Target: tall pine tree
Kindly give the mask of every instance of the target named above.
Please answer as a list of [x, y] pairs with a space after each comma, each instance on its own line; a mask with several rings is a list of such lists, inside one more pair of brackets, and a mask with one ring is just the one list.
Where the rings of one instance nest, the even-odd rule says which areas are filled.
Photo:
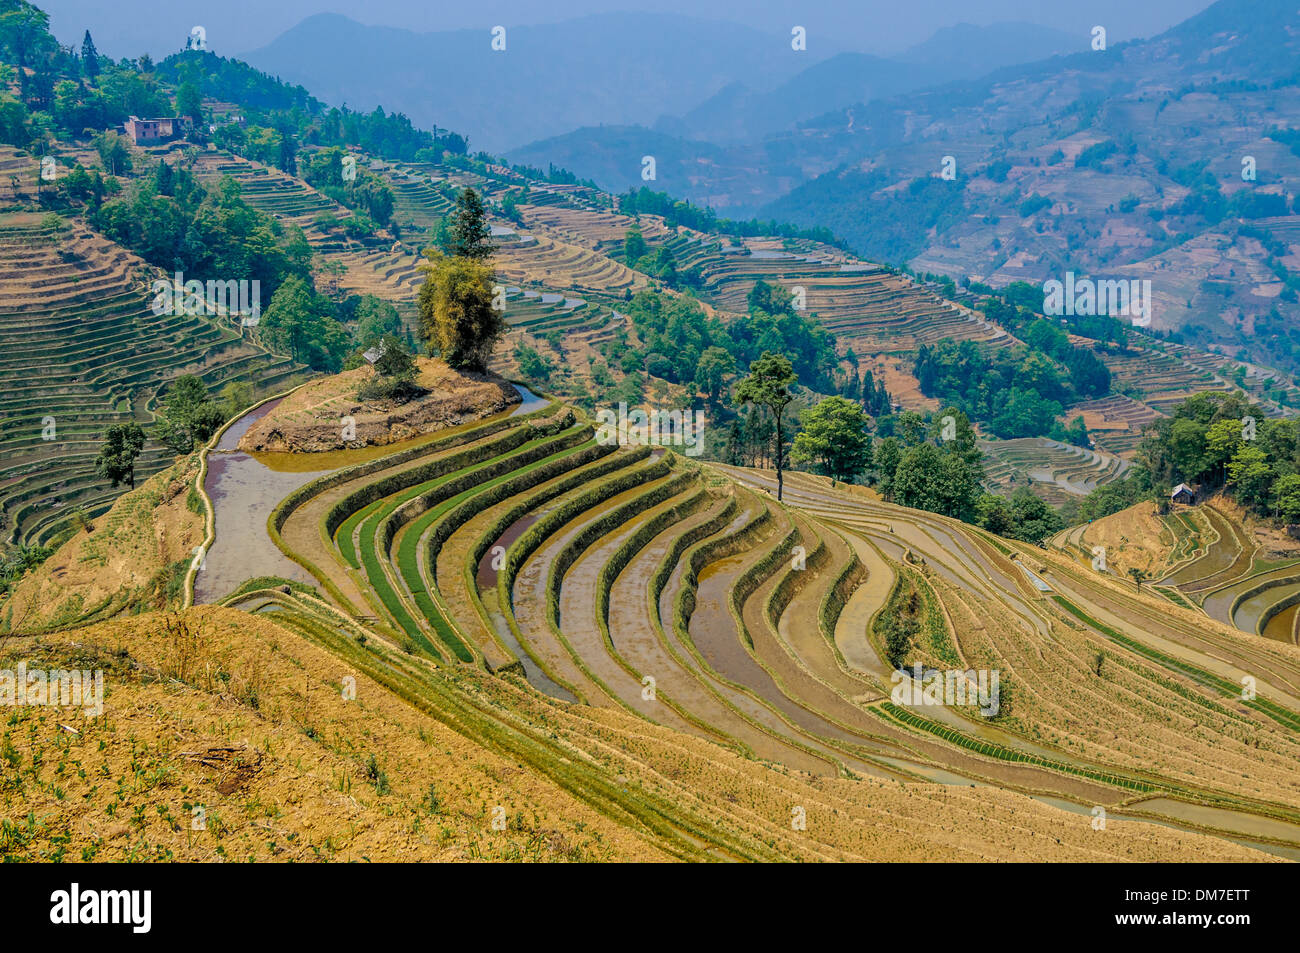
[[100, 64], [98, 58], [97, 51], [89, 30], [84, 33], [81, 53], [84, 73], [87, 79], [93, 82], [100, 73]]
[[444, 251], [451, 257], [484, 261], [491, 257], [497, 248], [490, 238], [491, 233], [482, 199], [473, 188], [465, 187], [458, 196], [456, 208], [452, 213]]

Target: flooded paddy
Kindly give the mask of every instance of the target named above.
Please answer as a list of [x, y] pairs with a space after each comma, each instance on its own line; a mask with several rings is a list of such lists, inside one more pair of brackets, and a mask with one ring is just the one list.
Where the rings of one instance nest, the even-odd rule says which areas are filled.
[[[204, 489], [213, 503], [215, 537], [195, 578], [195, 602], [200, 604], [218, 601], [248, 579], [269, 574], [315, 586], [316, 580], [304, 569], [279, 550], [267, 533], [267, 520], [277, 504], [298, 487], [342, 467], [354, 465], [435, 441], [454, 431], [449, 428], [390, 445], [317, 453], [249, 453], [238, 450], [238, 442], [253, 425], [280, 404], [279, 398], [253, 409], [227, 428], [209, 455]], [[546, 400], [515, 384], [522, 403], [501, 414], [508, 417], [528, 413], [546, 405]], [[484, 418], [473, 425], [495, 418]]]

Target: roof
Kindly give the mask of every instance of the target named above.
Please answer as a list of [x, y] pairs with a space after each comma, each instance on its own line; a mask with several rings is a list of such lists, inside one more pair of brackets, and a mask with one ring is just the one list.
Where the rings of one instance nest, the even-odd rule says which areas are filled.
[[1195, 495], [1193, 488], [1184, 483], [1181, 483], [1172, 489], [1171, 496], [1176, 496], [1185, 491], [1190, 494]]

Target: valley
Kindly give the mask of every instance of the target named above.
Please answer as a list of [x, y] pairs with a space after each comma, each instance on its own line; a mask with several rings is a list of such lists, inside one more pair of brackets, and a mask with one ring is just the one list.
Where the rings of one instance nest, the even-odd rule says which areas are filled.
[[[1244, 341], [1291, 280], [1277, 275], [1292, 237], [1292, 214], [1244, 215], [1168, 242], [1135, 219], [1194, 194], [1141, 151], [1095, 152], [1094, 126], [1153, 107], [1151, 83], [1207, 77], [1202, 40], [1238, 4], [1223, 0], [1169, 33], [1116, 48], [1117, 65], [1159, 46], [1154, 76], [1123, 79], [1084, 117], [1068, 105], [1105, 85], [1079, 52], [1025, 65], [1003, 45], [991, 79], [955, 62], [949, 80], [990, 94], [946, 104], [909, 72], [867, 105], [835, 102], [795, 127], [821, 177], [752, 203], [808, 200], [803, 212], [738, 223], [690, 190], [606, 192], [578, 166], [514, 164], [419, 115], [342, 107], [206, 48], [124, 61], [58, 43], [37, 6], [0, 0], [0, 644], [0, 671], [94, 669], [104, 680], [103, 715], [0, 699], [0, 859], [33, 862], [581, 862], [1274, 863], [1300, 860], [1300, 402], [1288, 352]], [[1039, 286], [1055, 266], [1093, 264], [1141, 278], [1158, 258], [1172, 273], [1155, 296], [1164, 308], [1217, 292], [1182, 278], [1239, 270], [1217, 315], [1242, 334], [1242, 347], [1107, 315], [1047, 313]], [[957, 134], [973, 176], [942, 195], [885, 179]], [[1263, 110], [1284, 86], [1164, 96], [1159, 122], [1210, 123], [1225, 100]], [[249, 282], [257, 306], [158, 307], [154, 281]], [[799, 75], [786, 69], [770, 91], [709, 91], [734, 123], [727, 151]], [[185, 132], [139, 143], [119, 114], [128, 102]], [[1120, 187], [1138, 200], [1106, 237], [1088, 232]], [[911, 203], [945, 205], [942, 222], [905, 222]], [[763, 148], [796, 134], [774, 105]], [[631, 410], [655, 424], [611, 434], [607, 421]], [[923, 136], [896, 134], [901, 95]], [[328, 15], [305, 25], [335, 43], [343, 28]], [[694, 86], [672, 101], [687, 137]], [[890, 162], [846, 166], [867, 142]], [[1047, 199], [1019, 217], [1012, 187]], [[1246, 50], [1273, 49], [1256, 28], [1241, 31]], [[258, 55], [293, 62], [281, 41]], [[813, 80], [849, 68], [831, 56]], [[1189, 153], [1218, 127], [1187, 134]]]

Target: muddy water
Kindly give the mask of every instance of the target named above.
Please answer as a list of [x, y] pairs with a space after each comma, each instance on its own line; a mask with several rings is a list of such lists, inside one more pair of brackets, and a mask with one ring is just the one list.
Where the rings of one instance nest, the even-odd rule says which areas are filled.
[[[1224, 827], [1222, 820], [1254, 820], [1251, 816], [1221, 809], [1206, 808], [1161, 798], [1157, 798], [1136, 803], [1133, 807], [1150, 810], [1154, 813], [1163, 813], [1162, 804], [1174, 805], [1178, 808], [1194, 808], [1198, 811], [1214, 811], [1216, 824], [1207, 816], [1198, 817], [1186, 816], [1185, 820], [1210, 825], [1227, 830], [1237, 830], [1240, 825]], [[1224, 836], [1223, 840], [1295, 861], [1300, 861], [1300, 847], [1275, 845], [1237, 836]], [[1122, 811], [1107, 808], [1107, 819], [1154, 824], [1176, 830], [1203, 833], [1185, 823], [1180, 823], [1175, 820], [1140, 817]], [[1093, 806], [1079, 804], [1062, 798], [1035, 794], [1030, 796], [1035, 800], [1071, 813], [1091, 818]], [[1169, 812], [1174, 816], [1182, 815], [1182, 810]], [[1261, 831], [1255, 836], [1268, 836]]]
[[[571, 691], [553, 680], [540, 668], [519, 641], [500, 608], [499, 595], [495, 580], [497, 573], [489, 567], [492, 559], [490, 551], [480, 564], [476, 576], [480, 597], [494, 632], [520, 663], [526, 680], [532, 687], [550, 696], [569, 703], [577, 703], [578, 699]], [[538, 518], [531, 514], [507, 530], [507, 535], [518, 526], [512, 539], [508, 540], [503, 536], [499, 544], [507, 546]]]
[[[281, 453], [247, 453], [236, 449], [239, 441], [255, 422], [268, 414], [281, 402], [275, 399], [254, 409], [227, 428], [209, 457], [204, 487], [213, 504], [215, 516], [215, 538], [195, 579], [195, 603], [218, 601], [249, 578], [270, 574], [313, 585], [316, 580], [276, 547], [266, 532], [267, 519], [276, 505], [293, 490], [329, 472], [436, 440], [453, 431], [449, 429], [385, 446], [307, 454]], [[545, 406], [546, 400], [515, 384], [522, 402], [500, 416], [513, 416]]]
[[1203, 581], [1228, 569], [1239, 558], [1238, 541], [1224, 521], [1211, 516], [1208, 518], [1211, 524], [1220, 534], [1220, 539], [1214, 543], [1205, 555], [1184, 567], [1169, 577], [1170, 581], [1181, 588], [1197, 589], [1202, 587]]
[[540, 517], [538, 513], [528, 513], [509, 526], [482, 557], [476, 570], [476, 581], [479, 591], [479, 595], [494, 631], [520, 663], [526, 680], [535, 689], [560, 700], [576, 704], [578, 700], [573, 693], [547, 676], [520, 643], [501, 609], [497, 585], [498, 571], [492, 568], [493, 553], [491, 549], [498, 545], [508, 548]]
[[708, 564], [699, 574], [697, 604], [689, 623], [689, 631], [692, 641], [709, 666], [723, 677], [748, 688], [802, 729], [819, 736], [859, 745], [871, 745], [870, 741], [834, 725], [797, 704], [782, 692], [769, 673], [751, 656], [742, 643], [729, 607], [729, 595], [737, 574], [753, 556], [746, 553]]
[[508, 550], [539, 517], [538, 513], [528, 513], [510, 525], [484, 554], [480, 560], [476, 572], [476, 582], [480, 591], [497, 590], [498, 570], [491, 565], [498, 555], [492, 552], [498, 546]]
[[1294, 644], [1295, 640], [1294, 626], [1300, 606], [1292, 606], [1272, 616], [1262, 633], [1266, 638]]
[[212, 501], [215, 515], [215, 538], [195, 579], [195, 603], [207, 603], [222, 598], [250, 577], [274, 575], [314, 585], [313, 577], [277, 549], [267, 534], [266, 525], [270, 513], [282, 498], [306, 482], [329, 471], [329, 466], [295, 470], [273, 470], [253, 456], [236, 449], [238, 442], [251, 426], [278, 405], [278, 399], [258, 407], [229, 427], [209, 456], [204, 490]]
[[[1259, 620], [1266, 609], [1277, 602], [1300, 591], [1300, 582], [1293, 582], [1271, 587], [1262, 592], [1242, 601], [1233, 617], [1233, 624], [1239, 628], [1252, 634], [1256, 633]], [[1289, 626], [1284, 640], [1290, 641]], [[1290, 575], [1295, 575], [1294, 570]]]

